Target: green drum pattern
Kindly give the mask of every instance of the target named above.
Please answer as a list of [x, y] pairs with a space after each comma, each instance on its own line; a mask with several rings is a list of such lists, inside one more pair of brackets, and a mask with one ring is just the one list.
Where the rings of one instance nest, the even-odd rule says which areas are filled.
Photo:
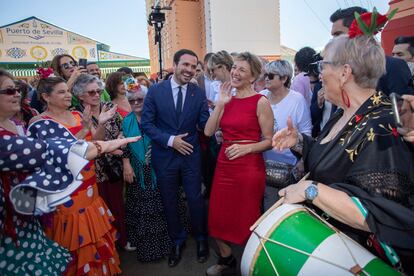
[[[327, 238], [335, 233], [335, 231], [304, 210], [295, 213], [284, 219], [273, 231], [268, 238], [305, 252], [310, 254]], [[276, 268], [279, 275], [297, 275], [307, 260], [311, 257], [296, 251], [268, 241], [263, 241], [266, 248]], [[252, 275], [259, 276], [275, 275], [273, 268], [263, 248], [262, 247], [254, 267]], [[365, 266], [363, 269], [371, 275], [399, 275], [396, 271], [377, 258], [375, 258]], [[308, 232], [308, 236], [303, 234]]]

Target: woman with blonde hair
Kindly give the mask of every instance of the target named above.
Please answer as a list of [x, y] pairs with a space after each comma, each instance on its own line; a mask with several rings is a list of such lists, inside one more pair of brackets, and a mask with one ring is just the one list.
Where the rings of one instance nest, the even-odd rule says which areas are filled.
[[[258, 57], [248, 52], [236, 55], [231, 71], [231, 82], [224, 82], [220, 88], [220, 94], [214, 110], [207, 123], [204, 131], [206, 136], [212, 136], [220, 126], [222, 130], [224, 141], [219, 154], [215, 171], [209, 206], [209, 235], [216, 239], [220, 254], [218, 262], [207, 270], [206, 275], [234, 274], [237, 270], [237, 262], [232, 253], [231, 243], [241, 245], [245, 243], [250, 235], [249, 227], [257, 220], [261, 213], [260, 209], [263, 197], [265, 185], [265, 167], [262, 152], [270, 149], [273, 124], [273, 114], [268, 100], [262, 95], [255, 92], [252, 85], [261, 73], [261, 63]], [[236, 95], [232, 97], [232, 88], [236, 89]]]

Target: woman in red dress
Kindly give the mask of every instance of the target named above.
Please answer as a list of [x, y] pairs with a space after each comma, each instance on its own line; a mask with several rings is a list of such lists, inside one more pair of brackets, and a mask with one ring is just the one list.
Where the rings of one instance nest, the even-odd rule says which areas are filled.
[[[214, 111], [210, 117], [205, 128], [205, 135], [212, 136], [220, 127], [223, 133], [224, 141], [220, 151], [215, 172], [209, 206], [209, 234], [215, 238], [221, 255], [217, 264], [207, 269], [207, 275], [214, 275], [231, 274], [236, 272], [236, 260], [233, 256], [231, 248], [229, 243], [243, 245], [250, 235], [249, 227], [259, 218], [265, 185], [265, 167], [262, 152], [271, 148], [271, 140], [273, 125], [273, 114], [269, 103], [267, 99], [253, 90], [252, 85], [261, 73], [261, 62], [255, 55], [246, 52], [238, 54], [235, 58], [231, 71], [231, 81], [221, 84], [219, 99], [216, 104]], [[232, 88], [236, 89], [236, 95], [232, 96]]]

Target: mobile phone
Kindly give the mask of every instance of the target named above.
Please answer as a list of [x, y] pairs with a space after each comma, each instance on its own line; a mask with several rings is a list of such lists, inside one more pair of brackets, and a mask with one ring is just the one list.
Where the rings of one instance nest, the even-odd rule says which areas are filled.
[[410, 119], [411, 113], [411, 109], [410, 104], [406, 101], [399, 95], [395, 93], [391, 93], [390, 96], [393, 111], [395, 123], [397, 124], [398, 130], [400, 133], [404, 135], [406, 133], [411, 130], [407, 127], [407, 124]]
[[86, 69], [87, 63], [87, 59], [83, 58], [80, 58], [78, 63], [79, 67], [82, 67]]

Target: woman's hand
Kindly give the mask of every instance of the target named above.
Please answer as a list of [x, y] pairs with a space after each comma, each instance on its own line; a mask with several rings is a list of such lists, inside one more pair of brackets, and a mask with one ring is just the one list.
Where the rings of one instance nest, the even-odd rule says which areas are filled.
[[302, 202], [306, 200], [305, 193], [305, 189], [313, 182], [309, 180], [305, 180], [297, 183], [298, 184], [293, 184], [286, 187], [280, 190], [279, 191], [278, 193], [280, 197], [284, 197], [284, 199], [283, 203], [293, 204]]
[[104, 124], [115, 116], [117, 108], [117, 106], [116, 104], [111, 107], [113, 108], [108, 108], [110, 107], [106, 105], [105, 104], [98, 118], [98, 121], [99, 125], [104, 125]]
[[92, 123], [92, 114], [90, 105], [86, 105], [82, 114], [82, 119], [81, 124], [82, 122], [82, 128], [85, 130], [89, 131], [91, 129]]
[[123, 159], [123, 173], [124, 181], [128, 183], [133, 183], [135, 176], [135, 174], [131, 165], [129, 159]]
[[287, 122], [287, 127], [281, 130], [277, 131], [274, 135], [272, 139], [272, 145], [273, 149], [280, 151], [286, 149], [288, 149], [296, 145], [298, 138], [298, 134], [299, 136], [297, 129], [293, 127], [293, 124], [290, 116], [289, 115]]
[[97, 157], [98, 154], [111, 153], [128, 144], [129, 143], [135, 142], [142, 138], [140, 137], [142, 136], [135, 136], [137, 137], [132, 137], [107, 141], [97, 141], [101, 148], [101, 149], [100, 153], [97, 148], [93, 143], [89, 142], [88, 143], [88, 147], [86, 155], [86, 159], [91, 160]]
[[87, 74], [87, 70], [85, 68], [81, 67], [76, 67], [72, 74], [67, 81], [67, 86], [68, 84], [69, 91], [71, 91], [73, 87], [73, 85], [78, 77], [82, 74]]
[[225, 152], [226, 155], [229, 160], [233, 160], [240, 157], [244, 156], [247, 154], [251, 153], [251, 150], [249, 145], [247, 145], [233, 144], [226, 149]]
[[220, 85], [219, 98], [217, 104], [220, 104], [224, 106], [226, 104], [231, 101], [232, 95], [231, 88], [232, 90], [231, 83], [229, 82], [225, 82]]

